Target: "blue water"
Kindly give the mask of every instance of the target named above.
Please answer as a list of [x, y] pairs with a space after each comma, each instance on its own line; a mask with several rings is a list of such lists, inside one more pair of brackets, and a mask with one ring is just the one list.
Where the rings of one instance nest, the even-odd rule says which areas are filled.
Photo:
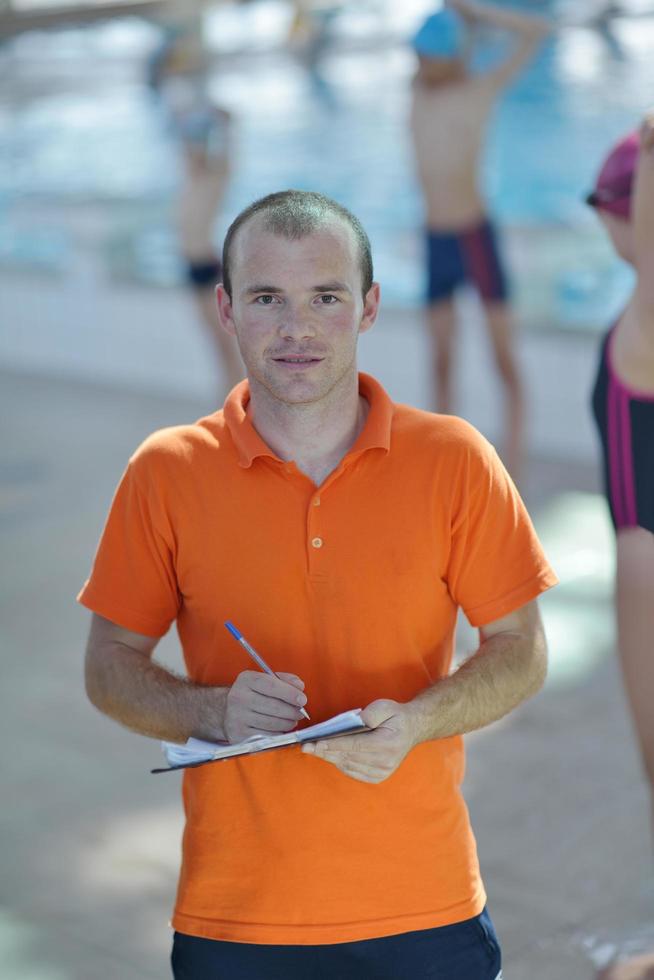
[[[391, 2], [360, 3], [334, 23], [334, 39], [313, 76], [279, 46], [289, 23], [285, 5], [269, 1], [217, 9], [207, 27], [215, 51], [226, 55], [212, 75], [212, 90], [238, 117], [235, 172], [215, 237], [220, 238], [233, 214], [258, 195], [287, 186], [316, 188], [338, 198], [361, 217], [372, 238], [380, 278], [390, 301], [416, 302], [422, 290], [420, 225], [422, 212], [406, 135], [406, 117], [413, 58], [404, 41], [428, 5], [421, 0], [405, 4], [400, 14]], [[154, 26], [129, 18], [106, 25], [51, 34], [27, 34], [0, 49], [0, 80], [9, 79], [0, 98], [0, 199], [11, 222], [12, 204], [34, 200], [113, 202], [116, 229], [143, 227], [154, 243], [152, 223], [165, 229], [170, 202], [179, 175], [176, 149], [144, 80], [145, 59], [159, 37]], [[611, 20], [610, 30], [579, 26], [559, 30], [500, 102], [490, 128], [483, 177], [492, 210], [508, 224], [591, 227], [595, 221], [581, 201], [607, 148], [617, 136], [637, 123], [654, 90], [654, 17], [624, 17]], [[479, 50], [479, 61], [498, 56], [497, 40], [487, 36]], [[539, 6], [566, 17], [581, 4], [549, 4]], [[235, 60], [236, 50], [252, 52]]]

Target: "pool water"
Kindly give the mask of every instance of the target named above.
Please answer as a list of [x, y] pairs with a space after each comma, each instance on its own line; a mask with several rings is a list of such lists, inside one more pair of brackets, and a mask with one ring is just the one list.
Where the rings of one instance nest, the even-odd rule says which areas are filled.
[[[405, 41], [430, 5], [420, 0], [404, 3], [400, 12], [390, 0], [350, 5], [332, 24], [333, 37], [315, 72], [309, 74], [282, 44], [288, 28], [289, 9], [277, 0], [263, 0], [243, 6], [221, 6], [207, 19], [207, 37], [219, 56], [211, 80], [212, 91], [237, 117], [236, 167], [216, 234], [219, 240], [232, 216], [255, 197], [284, 186], [314, 188], [338, 198], [360, 216], [370, 235], [387, 303], [419, 303], [423, 289], [421, 209], [406, 132], [409, 84], [415, 63]], [[128, 17], [110, 24], [50, 34], [25, 34], [0, 49], [0, 77], [6, 81], [0, 103], [0, 200], [7, 218], [0, 246], [0, 263], [25, 256], [24, 240], [18, 255], [12, 236], [12, 216], [25, 201], [106, 202], [112, 206], [106, 260], [121, 253], [125, 238], [136, 244], [120, 273], [158, 284], [179, 281], [180, 273], [170, 221], [170, 203], [179, 174], [176, 150], [161, 112], [145, 83], [145, 62], [159, 35], [152, 25]], [[582, 202], [604, 152], [618, 136], [638, 123], [654, 88], [654, 19], [633, 8], [604, 26], [568, 26], [557, 31], [500, 102], [490, 128], [482, 176], [491, 209], [506, 227], [510, 253], [512, 228], [540, 228], [532, 247], [546, 250], [553, 277], [543, 301], [560, 322], [582, 326], [595, 321], [596, 313], [618, 303], [629, 283], [628, 275], [613, 259], [593, 216]], [[580, 3], [539, 4], [558, 19], [581, 18]], [[486, 35], [477, 55], [480, 62], [500, 56], [500, 39]], [[35, 251], [49, 251], [34, 231]]]

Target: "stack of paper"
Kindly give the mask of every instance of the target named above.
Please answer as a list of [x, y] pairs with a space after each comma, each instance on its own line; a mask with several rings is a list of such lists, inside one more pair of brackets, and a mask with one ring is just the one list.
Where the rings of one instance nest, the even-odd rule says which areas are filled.
[[162, 742], [162, 747], [168, 763], [168, 768], [154, 769], [154, 773], [201, 765], [205, 763], [282, 747], [320, 739], [348, 734], [367, 729], [361, 717], [361, 709], [354, 709], [340, 714], [320, 723], [295, 731], [278, 735], [255, 735], [239, 743], [211, 742], [190, 738], [184, 745], [168, 742]]

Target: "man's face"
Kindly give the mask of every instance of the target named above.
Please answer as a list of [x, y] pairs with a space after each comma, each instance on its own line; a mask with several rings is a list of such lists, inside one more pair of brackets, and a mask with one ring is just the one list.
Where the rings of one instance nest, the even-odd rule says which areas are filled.
[[358, 247], [353, 233], [345, 223], [335, 219], [316, 232], [298, 239], [287, 239], [264, 229], [262, 218], [257, 216], [248, 221], [238, 232], [232, 245], [231, 266], [232, 300], [220, 285], [218, 289], [218, 310], [222, 327], [236, 336], [252, 389], [262, 388], [275, 400], [288, 404], [316, 403], [328, 396], [343, 381], [356, 376], [356, 350], [358, 334], [370, 328], [376, 316], [379, 300], [379, 286], [374, 284], [363, 301]]

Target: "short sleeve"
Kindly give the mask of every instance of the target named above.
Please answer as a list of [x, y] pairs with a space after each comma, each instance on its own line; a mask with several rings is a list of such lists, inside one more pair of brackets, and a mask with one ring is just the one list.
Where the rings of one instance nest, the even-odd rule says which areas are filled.
[[164, 635], [177, 615], [181, 603], [175, 572], [175, 544], [171, 526], [154, 474], [148, 470], [147, 458], [135, 456], [130, 462], [116, 491], [98, 548], [91, 574], [78, 596], [79, 602], [96, 613], [129, 630], [156, 637]]
[[516, 488], [492, 446], [475, 430], [468, 443], [466, 463], [460, 470], [461, 476], [457, 497], [452, 515], [451, 544], [447, 573], [448, 588], [453, 599], [463, 610], [472, 626], [478, 627], [508, 614], [535, 598], [541, 593], [556, 584], [557, 578], [547, 561], [526, 508]]

